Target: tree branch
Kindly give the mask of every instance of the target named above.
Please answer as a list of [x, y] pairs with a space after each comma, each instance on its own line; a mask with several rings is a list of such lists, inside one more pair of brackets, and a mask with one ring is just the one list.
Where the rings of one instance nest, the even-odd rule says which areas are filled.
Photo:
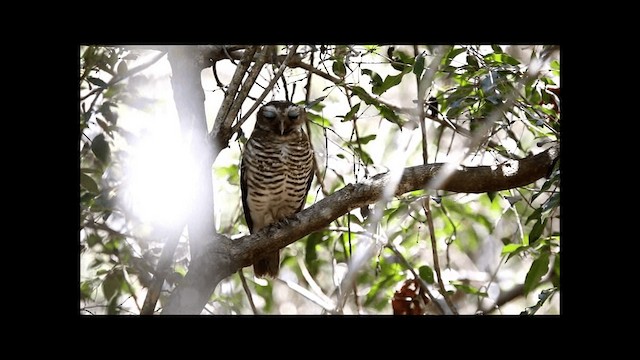
[[[421, 133], [423, 160], [424, 164], [428, 164], [427, 128], [426, 130], [424, 105], [427, 89], [431, 89], [434, 76], [439, 67], [440, 61], [445, 51], [441, 51], [436, 54], [422, 77], [420, 77], [420, 74], [416, 75], [418, 99], [417, 110], [419, 114], [419, 121], [421, 129]], [[458, 315], [457, 310], [445, 288], [442, 278], [439, 262], [437, 245], [437, 241], [435, 235], [435, 230], [432, 213], [430, 209], [430, 199], [427, 197], [422, 200], [422, 206], [425, 212], [432, 248], [433, 263], [436, 274], [440, 292], [449, 308], [454, 315]], [[419, 56], [417, 46], [414, 45], [415, 57]]]
[[193, 46], [171, 46], [168, 55], [172, 71], [171, 81], [175, 103], [179, 118], [182, 138], [188, 144], [189, 154], [194, 161], [195, 170], [192, 176], [193, 181], [192, 186], [201, 190], [199, 197], [184, 199], [189, 205], [190, 213], [188, 219], [184, 219], [188, 226], [189, 241], [192, 257], [200, 251], [204, 243], [211, 241], [215, 233], [213, 193], [213, 182], [211, 168], [216, 155], [212, 153], [207, 131], [206, 117], [204, 105], [205, 97], [201, 82], [201, 68], [197, 61], [198, 48]]
[[262, 101], [272, 89], [283, 74], [291, 58], [295, 55], [298, 45], [295, 45], [290, 48], [287, 56], [281, 65], [271, 81], [267, 86], [251, 108], [231, 129], [232, 134], [237, 132], [238, 130], [255, 110], [260, 106]]
[[169, 235], [163, 247], [163, 249], [155, 270], [153, 280], [147, 292], [140, 315], [153, 315], [158, 300], [160, 296], [163, 284], [173, 263], [174, 253], [179, 242], [180, 234], [178, 233]]
[[225, 127], [225, 124], [230, 125], [233, 118], [231, 116], [231, 121], [227, 121], [230, 110], [236, 98], [237, 93], [245, 74], [248, 69], [255, 54], [258, 49], [258, 46], [254, 46], [244, 52], [239, 65], [237, 66], [222, 103], [218, 111], [210, 136], [214, 144], [216, 144], [214, 151], [217, 152], [226, 147], [231, 135], [230, 126], [229, 128]]
[[[243, 267], [249, 266], [264, 253], [278, 250], [313, 232], [328, 226], [332, 221], [354, 209], [377, 202], [390, 180], [389, 173], [380, 174], [356, 184], [350, 184], [283, 222], [279, 222], [250, 235], [234, 240], [219, 234], [214, 234], [214, 240], [206, 243], [203, 249], [193, 260], [188, 273], [172, 294], [162, 314], [200, 314], [214, 289], [220, 281]], [[498, 191], [527, 185], [547, 175], [555, 160], [560, 156], [559, 145], [556, 144], [542, 153], [520, 160], [511, 160], [496, 166], [464, 167], [460, 166], [444, 181], [439, 181], [437, 190], [471, 193], [480, 193]], [[422, 189], [434, 179], [446, 164], [430, 164], [406, 168], [395, 192], [396, 197], [408, 192]]]

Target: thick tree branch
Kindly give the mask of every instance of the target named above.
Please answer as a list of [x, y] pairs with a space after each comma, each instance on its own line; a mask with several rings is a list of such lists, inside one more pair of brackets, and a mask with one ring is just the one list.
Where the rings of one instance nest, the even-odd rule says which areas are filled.
[[200, 190], [199, 196], [185, 199], [189, 204], [190, 214], [186, 220], [188, 227], [189, 241], [192, 257], [199, 252], [204, 243], [211, 241], [215, 233], [213, 192], [211, 168], [214, 158], [207, 133], [206, 118], [204, 104], [205, 97], [201, 82], [201, 68], [197, 60], [198, 48], [193, 46], [172, 46], [169, 51], [168, 57], [172, 70], [171, 82], [177, 111], [180, 119], [181, 135], [188, 147], [190, 157], [193, 159], [195, 167], [192, 186]]
[[[332, 221], [354, 209], [376, 202], [382, 195], [385, 188], [390, 181], [389, 173], [380, 174], [356, 184], [350, 184], [283, 222], [264, 228], [256, 233], [233, 241], [225, 236], [216, 234], [213, 242], [207, 242], [202, 252], [196, 255], [187, 275], [172, 294], [168, 304], [163, 310], [163, 314], [199, 314], [219, 282], [243, 267], [250, 266], [262, 254], [280, 249], [313, 232], [328, 226]], [[511, 160], [496, 166], [460, 167], [453, 172], [445, 182], [439, 182], [438, 190], [472, 193], [479, 193], [503, 190], [528, 185], [547, 175], [554, 162], [560, 155], [557, 143], [542, 153], [520, 160]], [[422, 189], [434, 179], [445, 164], [430, 164], [406, 168], [395, 192], [397, 196], [408, 192]]]

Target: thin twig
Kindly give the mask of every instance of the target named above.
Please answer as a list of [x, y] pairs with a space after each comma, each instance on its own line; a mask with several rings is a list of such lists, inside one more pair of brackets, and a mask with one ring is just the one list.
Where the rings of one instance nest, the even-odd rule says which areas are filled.
[[256, 109], [260, 106], [262, 101], [267, 95], [275, 85], [279, 79], [283, 74], [289, 63], [295, 54], [297, 49], [298, 45], [294, 45], [289, 51], [287, 56], [276, 73], [271, 81], [261, 94], [247, 113], [233, 126], [231, 130], [231, 134], [236, 133], [242, 125]]
[[[428, 88], [430, 88], [434, 76], [444, 52], [435, 55], [424, 75], [420, 78], [421, 73], [416, 75], [418, 96], [417, 107], [419, 115], [419, 121], [421, 129], [422, 153], [424, 165], [428, 164], [427, 135], [425, 120], [424, 102]], [[440, 291], [450, 309], [453, 314], [457, 315], [458, 313], [446, 290], [442, 279], [438, 256], [437, 244], [433, 222], [433, 217], [430, 208], [429, 197], [422, 199], [422, 206], [425, 212], [431, 240], [434, 268], [436, 273]], [[417, 46], [414, 45], [414, 51], [418, 57]]]
[[450, 309], [454, 315], [458, 315], [457, 310], [450, 298], [448, 293], [445, 288], [442, 278], [439, 261], [437, 247], [437, 241], [436, 241], [432, 215], [430, 210], [428, 210], [429, 206], [428, 200], [424, 199], [423, 202], [423, 208], [426, 213], [432, 248], [432, 253], [434, 265], [434, 269], [436, 273], [440, 291]]
[[258, 315], [259, 314], [258, 310], [257, 310], [252, 297], [252, 294], [249, 288], [245, 278], [243, 274], [243, 270], [241, 268], [238, 272], [239, 277], [240, 277], [243, 288], [246, 294], [252, 310], [254, 315]]
[[309, 272], [303, 261], [299, 256], [296, 259], [302, 274], [305, 280], [309, 285], [312, 291], [313, 291], [321, 298], [328, 303], [332, 303], [332, 300], [326, 295], [324, 293], [320, 287], [315, 281]]
[[279, 278], [275, 278], [274, 281], [284, 284], [292, 290], [296, 292], [314, 303], [318, 305], [331, 314], [335, 314], [336, 312], [332, 303], [327, 303], [322, 299], [306, 289], [295, 283], [291, 281], [285, 280]]

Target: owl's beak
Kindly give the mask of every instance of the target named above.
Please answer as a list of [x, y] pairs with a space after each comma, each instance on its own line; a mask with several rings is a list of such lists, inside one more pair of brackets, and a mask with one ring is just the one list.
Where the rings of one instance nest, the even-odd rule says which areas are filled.
[[281, 136], [284, 135], [285, 126], [284, 124], [284, 120], [281, 120], [280, 123], [280, 127], [279, 125]]

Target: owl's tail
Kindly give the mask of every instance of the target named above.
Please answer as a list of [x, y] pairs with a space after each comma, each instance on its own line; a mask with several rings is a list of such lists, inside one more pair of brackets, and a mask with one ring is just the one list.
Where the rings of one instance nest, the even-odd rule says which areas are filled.
[[257, 261], [253, 266], [255, 275], [260, 278], [264, 278], [266, 277], [273, 278], [277, 277], [279, 269], [279, 251], [273, 253], [268, 253], [262, 258]]

